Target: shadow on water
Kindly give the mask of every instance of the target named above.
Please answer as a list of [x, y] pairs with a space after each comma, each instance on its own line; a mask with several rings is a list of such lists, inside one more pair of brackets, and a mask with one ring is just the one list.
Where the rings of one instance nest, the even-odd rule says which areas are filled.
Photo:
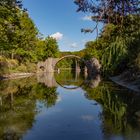
[[66, 71], [68, 72], [64, 72], [57, 74], [53, 75], [53, 73], [45, 74], [47, 73], [42, 73], [42, 75], [38, 75], [37, 78], [33, 77], [21, 79], [2, 81], [0, 81], [0, 138], [5, 140], [9, 140], [22, 139], [27, 132], [34, 127], [34, 125], [36, 122], [36, 116], [45, 108], [54, 108], [57, 102], [59, 94], [56, 88], [61, 86], [67, 90], [77, 88], [84, 90], [84, 94], [86, 99], [97, 102], [93, 104], [95, 106], [99, 104], [102, 107], [99, 111], [99, 120], [101, 121], [100, 128], [103, 135], [103, 139], [124, 139], [128, 140], [129, 139], [133, 139], [137, 140], [140, 139], [140, 94], [133, 92], [116, 85], [109, 81], [101, 81], [100, 74], [93, 77], [87, 77], [79, 74], [78, 72], [77, 74], [70, 71]]

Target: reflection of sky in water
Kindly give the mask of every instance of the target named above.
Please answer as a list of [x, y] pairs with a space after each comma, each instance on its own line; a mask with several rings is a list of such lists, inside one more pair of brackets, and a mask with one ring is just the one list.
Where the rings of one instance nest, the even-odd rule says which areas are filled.
[[83, 115], [81, 116], [82, 120], [86, 121], [90, 121], [94, 120], [94, 117], [90, 115]]
[[90, 139], [96, 136], [97, 140], [102, 138], [102, 133], [100, 129], [101, 122], [98, 116], [100, 112], [101, 108], [100, 106], [94, 106], [94, 101], [90, 101], [88, 100], [84, 97], [85, 91], [80, 88], [79, 88], [75, 90], [70, 90], [59, 87], [57, 89], [58, 97], [56, 105], [52, 107], [48, 108], [43, 107], [41, 111], [36, 117], [36, 123], [35, 123], [33, 128], [24, 137], [24, 139], [36, 139], [34, 140], [40, 139], [47, 138], [50, 140], [59, 140], [57, 139], [64, 140], [62, 139], [71, 140], [75, 139], [75, 140], [79, 139], [83, 140], [87, 140], [88, 137]]
[[56, 102], [57, 102], [57, 103], [62, 101], [61, 96], [58, 95]]

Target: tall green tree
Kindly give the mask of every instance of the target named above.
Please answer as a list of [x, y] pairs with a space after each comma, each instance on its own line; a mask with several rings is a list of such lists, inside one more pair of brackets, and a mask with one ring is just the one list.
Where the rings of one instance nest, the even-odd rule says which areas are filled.
[[37, 58], [34, 54], [35, 49], [35, 45], [37, 40], [38, 31], [30, 17], [25, 9], [22, 9], [22, 5], [21, 1], [11, 0], [2, 0], [0, 3], [0, 50], [6, 52], [7, 54], [12, 56], [12, 58], [15, 58], [22, 62], [27, 60], [31, 61]]
[[20, 28], [16, 31], [17, 35], [17, 48], [15, 50], [16, 56], [17, 54], [18, 59], [28, 61], [26, 60], [33, 61], [31, 60], [36, 60], [36, 56], [37, 57], [35, 54], [36, 46], [38, 31], [33, 22], [29, 16], [27, 12], [20, 12], [19, 15], [20, 24]]
[[2, 0], [0, 3], [0, 49], [3, 50], [11, 50], [16, 45], [15, 40], [16, 36], [15, 29], [16, 31], [18, 27], [19, 28], [20, 25], [18, 16], [17, 15], [18, 9], [11, 3], [13, 2], [7, 1]]
[[54, 58], [59, 56], [59, 52], [58, 45], [56, 39], [55, 39], [51, 37], [48, 37], [44, 40], [39, 40], [37, 43], [36, 53], [37, 53], [38, 60], [45, 60], [49, 57], [54, 57]]

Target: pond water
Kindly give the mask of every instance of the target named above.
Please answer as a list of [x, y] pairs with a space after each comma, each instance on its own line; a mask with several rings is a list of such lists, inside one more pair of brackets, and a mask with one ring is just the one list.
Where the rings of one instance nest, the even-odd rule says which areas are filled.
[[99, 74], [92, 78], [88, 78], [82, 75], [82, 76], [77, 73], [69, 71], [63, 71], [58, 74], [48, 73], [32, 77], [21, 79], [10, 80], [0, 81], [0, 139], [5, 140], [17, 140], [21, 139], [26, 140], [140, 140], [140, 117], [137, 116], [140, 115], [140, 94], [130, 91], [115, 84], [110, 81], [105, 81], [101, 80]]

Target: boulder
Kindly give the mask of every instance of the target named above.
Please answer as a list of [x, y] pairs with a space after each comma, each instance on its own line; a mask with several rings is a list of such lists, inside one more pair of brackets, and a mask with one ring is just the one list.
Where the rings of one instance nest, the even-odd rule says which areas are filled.
[[91, 60], [86, 61], [87, 71], [88, 75], [91, 75], [100, 74], [101, 65], [98, 60], [99, 59], [93, 58], [89, 59]]

